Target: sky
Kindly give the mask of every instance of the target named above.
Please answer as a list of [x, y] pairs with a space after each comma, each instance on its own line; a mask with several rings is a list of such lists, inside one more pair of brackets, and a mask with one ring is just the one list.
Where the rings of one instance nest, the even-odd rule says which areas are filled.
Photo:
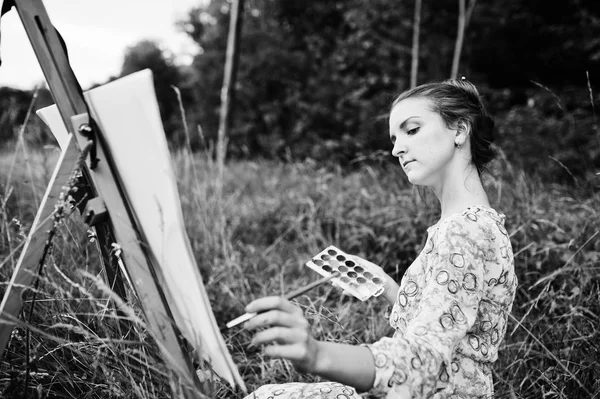
[[[94, 84], [105, 82], [108, 78], [119, 73], [126, 48], [144, 39], [155, 40], [164, 48], [169, 50], [183, 62], [198, 50], [197, 46], [174, 26], [177, 19], [183, 19], [190, 8], [204, 4], [206, 0], [46, 0], [43, 3], [52, 23], [62, 35], [67, 45], [71, 65], [78, 80], [85, 90]], [[0, 54], [2, 61], [0, 68], [0, 86], [6, 86], [22, 89], [30, 89], [45, 81], [37, 60], [17, 13], [14, 8], [3, 17], [0, 26]]]

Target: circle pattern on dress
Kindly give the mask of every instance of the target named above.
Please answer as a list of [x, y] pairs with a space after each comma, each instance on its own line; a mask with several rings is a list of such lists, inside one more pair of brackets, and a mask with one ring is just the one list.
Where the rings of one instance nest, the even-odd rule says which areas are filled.
[[396, 368], [391, 379], [389, 380], [388, 385], [390, 387], [395, 384], [398, 385], [404, 384], [407, 380], [407, 373], [401, 368]]
[[384, 368], [387, 364], [389, 360], [387, 356], [386, 355], [382, 353], [378, 353], [375, 359], [375, 363], [376, 367], [380, 368]]
[[506, 281], [507, 273], [506, 271], [502, 273], [498, 281], [499, 284], [504, 284]]
[[451, 369], [453, 373], [457, 373], [459, 371], [460, 367], [458, 363], [459, 362], [453, 361], [451, 363]]
[[414, 369], [419, 370], [422, 366], [422, 361], [417, 357], [413, 357], [411, 361], [411, 365]]
[[479, 338], [478, 337], [474, 335], [470, 335], [468, 339], [469, 343], [474, 350], [478, 350], [480, 346]]
[[491, 321], [485, 320], [481, 322], [480, 327], [480, 328], [482, 332], [486, 332], [490, 330], [492, 327], [492, 323], [490, 322]]
[[401, 306], [405, 308], [408, 303], [408, 299], [405, 293], [401, 292], [398, 297], [398, 300]]
[[494, 344], [494, 345], [498, 343], [500, 334], [497, 328], [495, 328], [492, 330], [491, 337], [491, 343]]
[[441, 285], [444, 285], [448, 283], [449, 278], [449, 274], [447, 271], [443, 270], [442, 270], [437, 274], [436, 278], [436, 282]]
[[444, 368], [441, 373], [439, 377], [440, 381], [444, 382], [448, 382], [449, 380], [449, 375], [445, 369], [446, 368]]
[[487, 356], [488, 354], [488, 346], [484, 343], [482, 343], [480, 349], [483, 356]]
[[454, 324], [454, 321], [451, 315], [447, 313], [444, 313], [440, 318], [440, 323], [444, 329], [448, 330], [453, 328]]
[[463, 255], [459, 253], [454, 253], [450, 256], [450, 260], [451, 264], [458, 268], [460, 268], [464, 267], [464, 263], [465, 264]]
[[465, 315], [460, 308], [460, 307], [456, 302], [451, 308], [451, 313], [453, 318], [456, 323], [460, 324], [464, 324], [468, 321]]
[[455, 280], [451, 280], [448, 284], [448, 291], [453, 294], [456, 294], [458, 291], [459, 285], [458, 287], [458, 282]]
[[468, 291], [473, 291], [475, 290], [477, 286], [477, 282], [476, 277], [473, 273], [466, 273], [463, 278], [463, 288]]
[[405, 290], [406, 295], [410, 297], [414, 296], [417, 294], [418, 288], [417, 284], [413, 281], [409, 281], [406, 285]]

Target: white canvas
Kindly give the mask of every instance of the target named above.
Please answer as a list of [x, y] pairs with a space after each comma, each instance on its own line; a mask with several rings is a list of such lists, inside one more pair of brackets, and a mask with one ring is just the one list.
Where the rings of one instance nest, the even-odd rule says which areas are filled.
[[[176, 181], [156, 99], [151, 71], [144, 70], [91, 90], [85, 93], [86, 100], [93, 116], [102, 131], [122, 180], [127, 195], [155, 257], [159, 261], [170, 295], [175, 303], [170, 303], [177, 324], [185, 337], [203, 356], [220, 376], [227, 380], [233, 386], [235, 382], [245, 390], [244, 384], [225, 344], [214, 317], [185, 229]], [[61, 147], [67, 142], [69, 134], [55, 105], [38, 111], [39, 115], [51, 129]]]

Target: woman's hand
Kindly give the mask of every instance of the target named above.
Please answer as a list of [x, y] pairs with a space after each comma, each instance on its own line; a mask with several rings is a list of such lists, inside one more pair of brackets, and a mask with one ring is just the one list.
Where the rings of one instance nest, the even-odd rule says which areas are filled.
[[265, 345], [264, 352], [265, 356], [284, 358], [290, 360], [296, 369], [302, 372], [319, 375], [326, 379], [355, 387], [360, 391], [367, 391], [372, 387], [375, 379], [375, 366], [373, 356], [370, 349], [364, 346], [357, 346], [328, 342], [321, 342], [314, 339], [310, 333], [310, 326], [301, 309], [282, 297], [265, 297], [252, 302], [245, 308], [248, 313], [259, 312], [259, 314], [248, 321], [244, 327], [249, 330], [265, 329], [256, 333], [252, 340], [251, 345]]
[[277, 357], [287, 359], [300, 371], [309, 373], [314, 372], [317, 363], [319, 351], [318, 341], [313, 338], [310, 332], [310, 325], [304, 316], [301, 309], [283, 297], [272, 296], [255, 300], [246, 306], [246, 313], [260, 313], [248, 321], [243, 327], [249, 330], [265, 329], [256, 333], [251, 342], [252, 346], [265, 345], [264, 354], [269, 357]]

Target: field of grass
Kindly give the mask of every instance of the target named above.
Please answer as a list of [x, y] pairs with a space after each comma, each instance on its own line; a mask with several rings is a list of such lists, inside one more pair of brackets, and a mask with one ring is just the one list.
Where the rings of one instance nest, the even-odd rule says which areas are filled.
[[[217, 321], [221, 325], [242, 313], [244, 305], [257, 297], [288, 292], [318, 277], [302, 264], [330, 243], [379, 264], [398, 280], [421, 248], [426, 228], [437, 220], [437, 206], [432, 196], [418, 194], [405, 180], [399, 167], [389, 158], [378, 165], [364, 163], [351, 171], [310, 162], [230, 161], [219, 179], [216, 165], [203, 154], [173, 153], [187, 230], [206, 285]], [[506, 214], [520, 284], [508, 330], [494, 372], [497, 398], [600, 398], [600, 200], [591, 182], [574, 187], [562, 187], [527, 176], [500, 159], [486, 180], [493, 207]], [[165, 369], [157, 347], [140, 323], [126, 339], [118, 335], [116, 313], [103, 287], [96, 245], [75, 213], [63, 223], [39, 280], [33, 310], [29, 299], [23, 313], [25, 323], [14, 330], [10, 345], [0, 364], [0, 397], [61, 398], [173, 398], [174, 376]], [[25, 158], [21, 149], [6, 149], [0, 156], [0, 282], [8, 280], [57, 156], [51, 151], [30, 151]], [[329, 286], [321, 286], [298, 299], [319, 339], [353, 343], [372, 342], [391, 332], [384, 317], [387, 306], [380, 300], [358, 301]], [[259, 349], [248, 349], [249, 333], [233, 328], [224, 337], [250, 391], [263, 384], [316, 379], [297, 372], [285, 361], [264, 359]], [[218, 381], [205, 396], [213, 398], [243, 397]], [[139, 317], [139, 309], [131, 302], [131, 319]]]

